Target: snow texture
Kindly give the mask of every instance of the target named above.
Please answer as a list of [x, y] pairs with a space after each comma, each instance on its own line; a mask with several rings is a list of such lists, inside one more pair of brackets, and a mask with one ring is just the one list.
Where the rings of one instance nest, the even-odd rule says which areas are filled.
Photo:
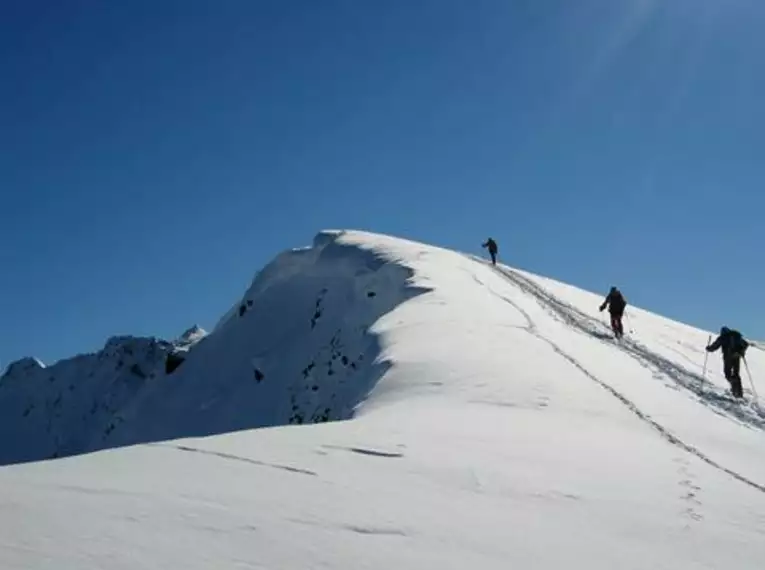
[[765, 414], [753, 390], [765, 377], [765, 356], [757, 345], [750, 350], [744, 376], [747, 401], [740, 404], [729, 397], [718, 353], [710, 355], [703, 375], [709, 333], [628, 306], [625, 339], [614, 341], [599, 307], [602, 296], [504, 266], [493, 267], [478, 258], [409, 241], [359, 232], [332, 231], [319, 233], [312, 247], [285, 252], [264, 268], [209, 334], [195, 327], [174, 342], [126, 337], [111, 338], [102, 351], [46, 367], [31, 358], [12, 364], [0, 382], [0, 484], [7, 491], [0, 523], [2, 568], [375, 568], [419, 569], [510, 568], [762, 568], [765, 563]]

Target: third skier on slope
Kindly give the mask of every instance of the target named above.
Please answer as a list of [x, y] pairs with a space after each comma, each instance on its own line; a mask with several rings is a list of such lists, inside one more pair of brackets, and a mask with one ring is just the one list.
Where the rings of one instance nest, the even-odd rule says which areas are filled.
[[724, 368], [724, 374], [731, 386], [731, 393], [738, 398], [743, 398], [743, 390], [740, 375], [740, 368], [741, 360], [744, 356], [749, 344], [738, 331], [729, 329], [728, 327], [722, 326], [719, 337], [710, 345], [705, 348], [710, 353], [722, 348]]
[[599, 309], [601, 312], [608, 306], [611, 319], [611, 326], [616, 338], [621, 338], [624, 333], [622, 321], [623, 315], [627, 304], [626, 300], [620, 291], [615, 287], [611, 287], [610, 291]]
[[488, 248], [489, 253], [491, 257], [492, 265], [496, 265], [496, 263], [498, 248], [497, 244], [493, 238], [489, 237], [487, 241], [481, 245], [484, 248]]

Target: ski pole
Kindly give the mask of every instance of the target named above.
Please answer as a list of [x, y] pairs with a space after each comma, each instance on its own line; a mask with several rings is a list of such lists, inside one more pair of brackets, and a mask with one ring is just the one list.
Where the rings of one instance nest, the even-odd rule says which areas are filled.
[[631, 318], [629, 317], [629, 313], [627, 313], [625, 312], [626, 319], [628, 324], [628, 328], [629, 328], [631, 334], [634, 334], [634, 329], [632, 325]]
[[748, 363], [745, 357], [743, 357], [743, 359], [748, 378], [749, 378], [750, 383], [755, 400], [756, 401], [758, 401], [758, 396], [755, 385], [754, 385], [750, 370], [749, 369]]
[[[702, 385], [706, 378], [706, 373], [709, 354], [705, 347], [705, 356], [702, 377]], [[711, 344], [712, 336], [713, 335], [709, 335], [707, 345], [706, 344], [707, 347]]]

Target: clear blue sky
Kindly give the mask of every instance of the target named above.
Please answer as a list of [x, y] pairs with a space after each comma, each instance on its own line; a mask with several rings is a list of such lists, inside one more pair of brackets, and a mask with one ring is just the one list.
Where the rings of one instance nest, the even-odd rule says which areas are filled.
[[488, 234], [498, 239], [504, 261], [599, 292], [619, 284], [632, 302], [680, 320], [707, 327], [734, 326], [754, 337], [765, 337], [763, 238], [765, 155], [765, 1], [752, 0], [229, 0], [4, 1], [0, 32], [0, 353], [1, 365], [29, 353], [48, 361], [99, 348], [110, 334], [175, 336], [195, 322], [210, 327], [242, 292], [258, 268], [284, 248], [304, 245], [322, 228], [355, 228], [397, 234], [477, 253]]

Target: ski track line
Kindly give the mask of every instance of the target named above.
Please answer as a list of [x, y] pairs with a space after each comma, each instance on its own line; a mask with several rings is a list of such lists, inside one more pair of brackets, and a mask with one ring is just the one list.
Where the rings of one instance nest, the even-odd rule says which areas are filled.
[[[642, 366], [668, 379], [691, 392], [697, 397], [700, 403], [715, 413], [750, 429], [755, 428], [765, 431], [765, 417], [759, 407], [745, 407], [738, 403], [733, 403], [718, 390], [713, 391], [710, 383], [700, 376], [657, 354], [633, 340], [623, 339], [618, 345], [620, 349], [635, 359]], [[611, 336], [606, 330], [606, 325], [576, 308], [560, 300], [529, 279], [513, 271], [498, 268], [497, 272], [525, 292], [531, 295], [555, 318], [582, 333], [605, 340]], [[593, 328], [588, 327], [585, 322], [595, 324]]]
[[[665, 427], [645, 413], [631, 400], [609, 384], [599, 379], [575, 358], [566, 352], [553, 341], [541, 335], [527, 312], [511, 300], [495, 292], [491, 288], [487, 287], [491, 293], [509, 304], [526, 317], [529, 324], [527, 329], [529, 333], [550, 345], [553, 350], [579, 370], [587, 377], [606, 390], [642, 421], [652, 427], [660, 436], [671, 444], [693, 455], [708, 465], [725, 473], [737, 480], [765, 494], [765, 485], [760, 484], [713, 460], [697, 448], [685, 442], [671, 432]], [[564, 303], [545, 291], [537, 284], [529, 282], [526, 278], [511, 272], [507, 272], [497, 268], [500, 274], [523, 291], [533, 296], [543, 307], [547, 307], [556, 312], [552, 305], [558, 305], [561, 317], [574, 328], [581, 331], [584, 327], [574, 316], [559, 307], [567, 307]], [[571, 312], [580, 312], [574, 308], [570, 307]], [[589, 321], [595, 320], [585, 315]], [[582, 332], [592, 332], [586, 330]]]
[[166, 447], [181, 451], [213, 456], [232, 461], [242, 462], [260, 466], [264, 466], [304, 475], [319, 476], [316, 472], [310, 470], [284, 465], [265, 462], [222, 452], [219, 452], [181, 445], [157, 444], [151, 444], [162, 447]]
[[574, 358], [561, 349], [553, 342], [547, 339], [542, 339], [547, 341], [555, 351], [567, 360], [584, 374], [609, 392], [621, 402], [640, 419], [652, 427], [665, 439], [672, 444], [694, 455], [709, 465], [724, 472], [743, 483], [765, 493], [765, 486], [751, 480], [735, 471], [724, 466], [713, 460], [697, 448], [686, 443], [644, 412], [632, 401], [607, 383], [599, 379]]
[[692, 365], [697, 365], [697, 362], [692, 359], [685, 353], [679, 350], [668, 341], [666, 342], [660, 339], [657, 339], [657, 343], [667, 350], [671, 351]]
[[380, 458], [403, 458], [404, 454], [400, 452], [380, 450], [367, 447], [353, 446], [349, 447], [336, 445], [322, 445], [323, 448], [350, 452], [362, 455]]

